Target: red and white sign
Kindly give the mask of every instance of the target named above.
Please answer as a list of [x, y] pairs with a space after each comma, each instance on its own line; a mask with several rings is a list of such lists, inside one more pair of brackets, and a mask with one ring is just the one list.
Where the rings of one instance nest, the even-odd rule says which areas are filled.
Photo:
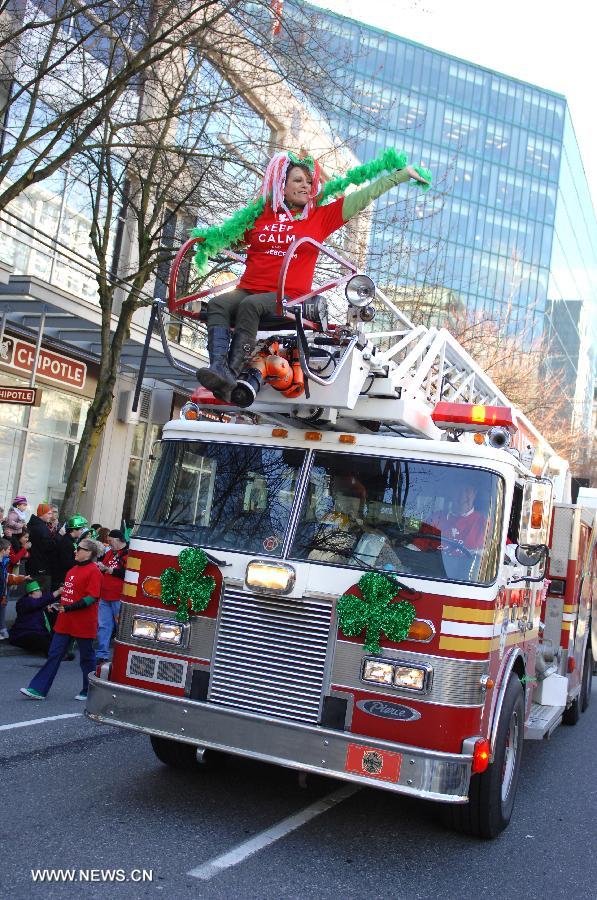
[[385, 781], [397, 783], [400, 775], [402, 757], [400, 753], [365, 746], [352, 743], [348, 745], [345, 766], [345, 771], [359, 775]]
[[[86, 364], [41, 347], [37, 365], [36, 374], [49, 380], [73, 388], [81, 389], [85, 386], [87, 368]], [[35, 346], [19, 339], [5, 338], [0, 357], [0, 362], [22, 372], [31, 373], [35, 356]]]
[[40, 406], [41, 391], [34, 388], [13, 387], [7, 386], [0, 386], [0, 403], [5, 403], [19, 405]]

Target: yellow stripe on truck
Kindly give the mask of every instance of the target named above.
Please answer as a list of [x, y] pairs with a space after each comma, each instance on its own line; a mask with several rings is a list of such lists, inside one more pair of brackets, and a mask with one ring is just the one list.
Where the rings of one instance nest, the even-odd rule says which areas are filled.
[[485, 655], [491, 650], [492, 639], [484, 639], [461, 638], [445, 636], [440, 636], [439, 649], [476, 653]]
[[132, 570], [139, 571], [141, 567], [141, 559], [137, 557], [128, 556], [127, 563], [127, 569]]
[[476, 609], [460, 607], [456, 606], [444, 605], [442, 619], [451, 619], [463, 622], [488, 623], [493, 623], [495, 614], [495, 609]]
[[132, 597], [136, 597], [137, 593], [137, 584], [125, 583], [124, 582], [122, 590], [123, 595]]

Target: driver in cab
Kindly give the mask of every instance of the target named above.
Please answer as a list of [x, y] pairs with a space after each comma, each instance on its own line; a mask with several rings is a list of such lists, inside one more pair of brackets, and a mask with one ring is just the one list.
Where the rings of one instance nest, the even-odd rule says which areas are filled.
[[484, 545], [487, 522], [483, 514], [474, 507], [477, 496], [477, 488], [471, 484], [466, 484], [455, 489], [451, 499], [451, 509], [446, 513], [441, 513], [434, 515], [430, 523], [422, 523], [421, 532], [426, 532], [431, 536], [427, 539], [422, 535], [414, 539], [411, 543], [406, 545], [409, 549], [422, 550], [442, 550], [442, 539], [446, 538], [446, 545], [460, 544], [466, 549], [471, 551], [480, 550]]
[[440, 529], [443, 536], [463, 544], [467, 549], [474, 550], [479, 549], [484, 545], [486, 524], [485, 517], [474, 507], [477, 495], [477, 489], [471, 485], [465, 485], [452, 501], [452, 510], [442, 517], [438, 518], [437, 525]]

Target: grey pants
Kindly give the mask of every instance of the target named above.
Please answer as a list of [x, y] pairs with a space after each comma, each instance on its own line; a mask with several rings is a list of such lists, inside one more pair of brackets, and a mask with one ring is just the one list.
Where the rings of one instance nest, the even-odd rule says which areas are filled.
[[260, 293], [252, 293], [244, 289], [236, 289], [231, 292], [215, 296], [208, 302], [207, 311], [207, 321], [208, 327], [218, 326], [228, 328], [232, 325], [246, 333], [254, 342], [259, 326], [260, 318], [265, 315], [276, 315], [276, 292]]

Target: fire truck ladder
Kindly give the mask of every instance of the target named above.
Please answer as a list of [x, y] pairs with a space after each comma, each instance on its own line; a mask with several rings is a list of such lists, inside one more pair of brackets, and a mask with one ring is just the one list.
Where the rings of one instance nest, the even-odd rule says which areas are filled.
[[[395, 304], [358, 271], [355, 265], [334, 251], [310, 238], [301, 238], [287, 250], [280, 273], [277, 295], [278, 317], [261, 323], [259, 337], [265, 340], [295, 338], [305, 379], [305, 394], [289, 399], [265, 383], [249, 410], [274, 421], [293, 420], [315, 422], [334, 429], [371, 430], [387, 425], [400, 434], [437, 439], [442, 435], [430, 416], [439, 401], [494, 406], [511, 405], [507, 398], [446, 329], [413, 324]], [[238, 280], [184, 294], [184, 285], [188, 284], [189, 257], [199, 239], [193, 237], [181, 247], [171, 269], [168, 302], [156, 301], [152, 310], [152, 327], [157, 327], [168, 362], [188, 375], [190, 369], [175, 360], [169, 345], [169, 334], [177, 323], [203, 331], [206, 316], [200, 302], [216, 294], [233, 289]], [[309, 243], [345, 271], [342, 275], [295, 300], [284, 300], [285, 279], [294, 254], [301, 243]], [[345, 323], [327, 323], [325, 312], [319, 319], [309, 320], [304, 317], [323, 294], [347, 287], [348, 307]], [[364, 301], [350, 303], [350, 283], [356, 276], [370, 283], [370, 292], [360, 286]], [[224, 410], [228, 408], [201, 389], [192, 396], [197, 405]], [[388, 330], [374, 331], [370, 320], [376, 315], [394, 326]], [[543, 438], [520, 412], [516, 412], [539, 442]], [[224, 256], [238, 262], [243, 258], [227, 250]], [[183, 272], [183, 293], [177, 290]]]

